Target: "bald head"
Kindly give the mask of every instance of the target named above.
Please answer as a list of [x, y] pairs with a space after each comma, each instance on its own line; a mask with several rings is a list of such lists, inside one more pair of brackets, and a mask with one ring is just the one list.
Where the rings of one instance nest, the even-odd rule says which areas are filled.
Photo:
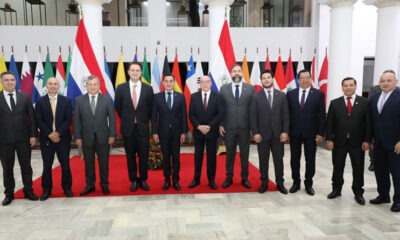
[[47, 80], [46, 86], [48, 93], [50, 96], [54, 96], [54, 95], [58, 94], [58, 92], [60, 87], [60, 83], [59, 82], [55, 77], [52, 77]]

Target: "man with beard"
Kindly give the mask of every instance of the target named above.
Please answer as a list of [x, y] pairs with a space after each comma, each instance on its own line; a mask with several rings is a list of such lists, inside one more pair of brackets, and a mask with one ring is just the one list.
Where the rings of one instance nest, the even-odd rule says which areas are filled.
[[250, 111], [250, 117], [251, 129], [254, 140], [257, 144], [259, 159], [259, 167], [261, 175], [261, 185], [258, 190], [259, 193], [263, 193], [267, 190], [269, 178], [268, 177], [269, 162], [270, 150], [272, 153], [275, 170], [275, 174], [277, 189], [283, 194], [288, 194], [287, 190], [284, 185], [283, 157], [284, 155], [284, 143], [288, 141], [289, 123], [289, 112], [287, 100], [285, 94], [282, 92], [273, 88], [273, 73], [269, 69], [261, 73], [261, 79], [263, 87], [263, 90], [253, 95]]
[[226, 178], [221, 187], [226, 188], [233, 184], [233, 174], [237, 143], [239, 143], [240, 152], [242, 185], [247, 188], [251, 188], [251, 184], [248, 180], [248, 163], [250, 139], [250, 107], [252, 96], [254, 93], [254, 87], [242, 81], [242, 67], [238, 64], [232, 65], [231, 72], [232, 82], [221, 87], [220, 92], [224, 102], [224, 113], [220, 128], [220, 132], [221, 136], [225, 137], [226, 151]]

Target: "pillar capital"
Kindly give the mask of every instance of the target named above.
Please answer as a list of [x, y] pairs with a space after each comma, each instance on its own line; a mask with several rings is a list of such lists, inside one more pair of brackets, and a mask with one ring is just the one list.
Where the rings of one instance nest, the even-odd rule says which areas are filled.
[[205, 5], [207, 5], [211, 7], [214, 6], [219, 6], [230, 5], [235, 1], [233, 0], [200, 0], [201, 3]]
[[97, 4], [101, 5], [106, 4], [111, 2], [113, 0], [78, 0], [79, 4]]
[[351, 7], [359, 0], [321, 0], [318, 2], [322, 5], [327, 5], [331, 7], [331, 8], [344, 7]]
[[369, 5], [373, 5], [379, 8], [390, 7], [395, 7], [400, 6], [400, 1], [396, 0], [365, 0], [364, 3], [364, 4]]

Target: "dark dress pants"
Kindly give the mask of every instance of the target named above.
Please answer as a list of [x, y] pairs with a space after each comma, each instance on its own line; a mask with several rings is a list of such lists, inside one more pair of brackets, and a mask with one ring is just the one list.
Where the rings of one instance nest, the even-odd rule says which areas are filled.
[[284, 182], [283, 160], [284, 152], [284, 144], [278, 140], [274, 139], [264, 140], [260, 142], [257, 146], [259, 157], [259, 167], [261, 176], [260, 178], [263, 183], [268, 183], [269, 177], [268, 178], [270, 150], [272, 152], [275, 174], [276, 179], [275, 180], [277, 184], [283, 184]]
[[[171, 174], [173, 183], [179, 182], [180, 176], [179, 178], [180, 166], [180, 135], [174, 134], [170, 128], [168, 135], [166, 136], [160, 136], [161, 149], [163, 156], [163, 168], [165, 181], [170, 182]], [[171, 170], [171, 165], [172, 167], [172, 173]]]
[[195, 150], [194, 157], [195, 169], [194, 180], [200, 182], [202, 167], [203, 162], [204, 150], [204, 149], [206, 145], [207, 165], [207, 174], [208, 182], [214, 182], [215, 180], [216, 168], [216, 159], [217, 141], [217, 137], [207, 137], [204, 136], [200, 137], [195, 137], [194, 142], [195, 140]]
[[301, 147], [302, 143], [304, 144], [305, 166], [306, 170], [305, 171], [305, 180], [304, 182], [306, 186], [313, 186], [313, 177], [315, 173], [315, 164], [316, 148], [316, 144], [315, 137], [306, 138], [300, 137], [291, 137], [290, 140], [291, 162], [292, 177], [294, 184], [300, 184], [301, 179], [300, 178], [300, 167], [301, 151]]
[[240, 152], [241, 170], [241, 174], [242, 180], [247, 180], [249, 173], [248, 167], [249, 161], [248, 162], [249, 156], [250, 134], [250, 129], [243, 130], [245, 129], [226, 129], [225, 137], [226, 153], [226, 176], [229, 180], [233, 178], [234, 170], [234, 162], [236, 154], [237, 142], [239, 145]]

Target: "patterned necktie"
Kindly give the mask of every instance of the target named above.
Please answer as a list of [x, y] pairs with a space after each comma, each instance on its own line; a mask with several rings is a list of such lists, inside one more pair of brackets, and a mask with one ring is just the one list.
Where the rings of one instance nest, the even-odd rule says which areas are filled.
[[10, 96], [10, 100], [11, 110], [14, 111], [16, 107], [15, 101], [13, 97], [14, 94], [10, 93], [12, 94], [7, 94]]
[[203, 102], [204, 108], [205, 111], [207, 107], [207, 93], [204, 93], [204, 100]]
[[168, 95], [167, 100], [167, 105], [169, 110], [173, 109], [172, 108], [172, 99], [171, 95], [172, 93], [171, 92], [167, 92]]
[[267, 95], [268, 101], [269, 102], [271, 109], [272, 107], [272, 103], [271, 90], [268, 90], [268, 97]]
[[91, 96], [91, 100], [90, 104], [93, 115], [95, 115], [95, 106], [96, 108], [95, 103], [95, 96]]
[[303, 90], [303, 93], [302, 93], [300, 105], [303, 110], [305, 103], [305, 96], [306, 90]]
[[237, 104], [239, 101], [240, 96], [239, 95], [239, 85], [234, 86], [236, 87], [235, 92], [235, 98]]
[[137, 96], [136, 89], [137, 85], [133, 85], [132, 99], [134, 108], [136, 111], [137, 105]]
[[347, 97], [347, 108], [348, 114], [349, 116], [352, 110], [352, 108], [351, 99], [352, 97]]
[[55, 97], [50, 97], [50, 102], [52, 113], [53, 118], [52, 129], [54, 131], [56, 131], [55, 121], [56, 115], [55, 116], [56, 112]]

